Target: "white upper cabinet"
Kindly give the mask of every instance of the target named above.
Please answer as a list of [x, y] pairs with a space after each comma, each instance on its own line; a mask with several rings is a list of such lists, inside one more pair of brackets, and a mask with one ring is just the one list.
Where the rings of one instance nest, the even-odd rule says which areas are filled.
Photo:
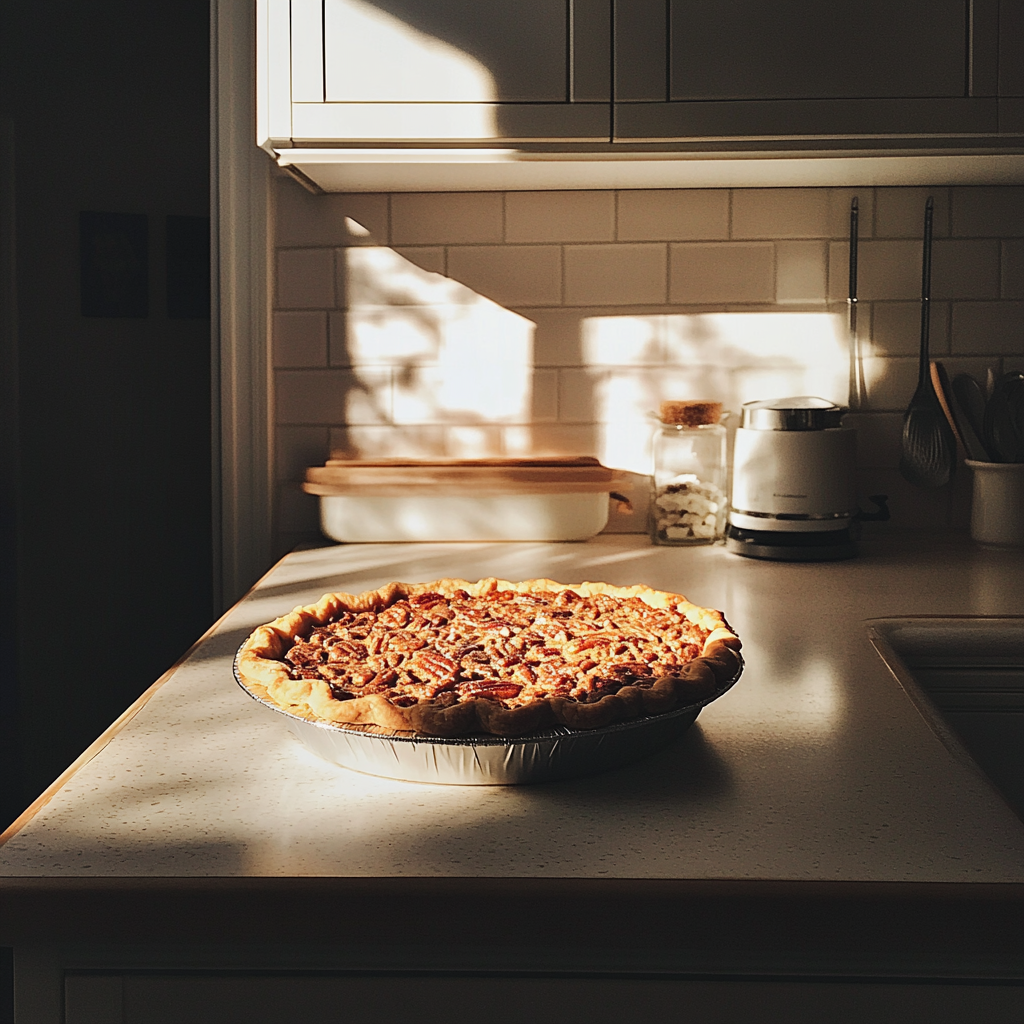
[[[675, 187], [705, 179], [722, 182], [721, 171], [694, 166], [708, 155], [780, 154], [762, 177], [748, 158], [746, 176], [733, 166], [728, 184], [832, 184], [850, 179], [850, 165], [781, 167], [784, 152], [888, 154], [903, 161], [884, 171], [877, 162], [858, 184], [908, 183], [906, 153], [918, 152], [921, 179], [990, 183], [1017, 179], [1024, 149], [1024, 0], [648, 0], [257, 0], [257, 123], [259, 144], [308, 182], [330, 190], [389, 189]], [[925, 167], [928, 152], [964, 156], [971, 164]]]
[[527, 0], [514, 3], [474, 0], [436, 0], [430, 4], [412, 0], [323, 0], [325, 71], [325, 99], [329, 102], [465, 103], [470, 102], [567, 102], [567, 0]]
[[1017, 146], [1024, 142], [1024, 109], [1021, 102], [1021, 69], [1024, 62], [1023, 0], [773, 0], [615, 0], [615, 142], [719, 141], [826, 142], [829, 149], [841, 148], [853, 140], [880, 148], [901, 143], [963, 147], [977, 139]]
[[610, 0], [295, 0], [266, 0], [267, 22], [278, 32], [287, 24], [290, 68], [287, 76], [279, 68], [278, 87], [287, 86], [291, 120], [286, 135], [269, 131], [274, 147], [370, 142], [610, 141]]

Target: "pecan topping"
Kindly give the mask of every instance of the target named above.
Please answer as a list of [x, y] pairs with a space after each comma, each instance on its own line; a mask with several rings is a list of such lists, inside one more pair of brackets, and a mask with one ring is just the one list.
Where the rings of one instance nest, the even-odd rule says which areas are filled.
[[582, 597], [570, 589], [550, 593], [499, 591], [477, 598], [458, 590], [449, 599], [434, 591], [405, 598], [380, 611], [346, 612], [297, 641], [285, 656], [292, 678], [324, 679], [337, 701], [379, 693], [396, 706], [405, 708], [424, 700], [441, 709], [465, 700], [486, 699], [514, 709], [548, 697], [560, 697], [581, 703], [593, 703], [625, 686], [650, 687], [659, 677], [674, 673], [699, 654], [708, 632], [671, 609], [656, 608], [637, 598], [619, 598], [604, 594]]

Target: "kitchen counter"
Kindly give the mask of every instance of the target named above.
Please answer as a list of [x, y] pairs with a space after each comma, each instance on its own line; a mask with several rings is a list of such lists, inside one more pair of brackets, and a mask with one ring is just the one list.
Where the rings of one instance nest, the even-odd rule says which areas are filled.
[[[828, 564], [767, 563], [733, 556], [720, 547], [655, 548], [639, 535], [606, 535], [581, 544], [443, 544], [338, 546], [295, 552], [282, 560], [62, 783], [9, 830], [0, 852], [0, 942], [13, 945], [95, 942], [133, 946], [148, 942], [262, 943], [265, 950], [303, 943], [362, 967], [394, 966], [501, 965], [527, 969], [661, 970], [806, 971], [1024, 977], [1024, 938], [1017, 935], [1024, 896], [1024, 826], [983, 777], [949, 752], [869, 643], [866, 620], [885, 616], [1024, 615], [1024, 552], [979, 549], [963, 538], [909, 536], [866, 541], [857, 560]], [[678, 742], [631, 766], [582, 779], [518, 787], [453, 787], [404, 783], [355, 773], [319, 760], [290, 737], [283, 719], [252, 702], [232, 681], [231, 658], [250, 629], [333, 589], [357, 592], [389, 581], [489, 576], [647, 584], [723, 610], [744, 644], [745, 674]], [[467, 943], [467, 922], [494, 921], [498, 912], [503, 925]], [[605, 931], [613, 919], [620, 939], [610, 948]], [[678, 923], [699, 920], [698, 935]], [[359, 928], [358, 942], [339, 923]]]

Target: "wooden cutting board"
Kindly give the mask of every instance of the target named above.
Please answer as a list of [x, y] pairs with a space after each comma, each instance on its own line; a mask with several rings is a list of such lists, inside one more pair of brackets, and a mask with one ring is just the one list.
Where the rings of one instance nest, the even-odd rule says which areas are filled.
[[384, 459], [380, 460], [329, 460], [325, 466], [308, 468], [303, 489], [308, 493], [323, 495], [351, 492], [406, 495], [412, 490], [433, 490], [439, 488], [447, 492], [474, 493], [571, 493], [608, 491], [625, 483], [621, 473], [603, 466], [594, 457], [553, 457], [528, 459], [426, 460]]

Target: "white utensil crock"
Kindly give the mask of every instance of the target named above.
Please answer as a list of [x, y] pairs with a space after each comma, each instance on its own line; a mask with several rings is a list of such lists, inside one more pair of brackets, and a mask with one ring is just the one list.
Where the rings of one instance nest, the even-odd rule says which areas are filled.
[[971, 537], [979, 543], [1002, 546], [1024, 546], [1024, 463], [996, 463], [966, 460], [973, 473], [973, 489], [971, 523]]

